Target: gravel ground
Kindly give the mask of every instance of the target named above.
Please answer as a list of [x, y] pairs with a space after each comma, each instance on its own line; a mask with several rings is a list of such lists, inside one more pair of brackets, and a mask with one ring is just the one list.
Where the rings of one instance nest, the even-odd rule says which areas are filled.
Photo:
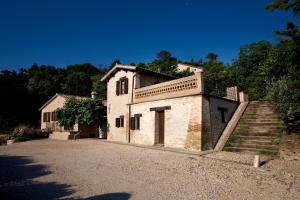
[[300, 161], [279, 159], [271, 160], [258, 169], [253, 168], [251, 164], [253, 156], [222, 152], [201, 156], [170, 152], [110, 143], [104, 141], [87, 139], [74, 141], [58, 141], [46, 139], [26, 142], [0, 147], [0, 199], [92, 199], [96, 200], [109, 199], [118, 199], [122, 200], [131, 199], [251, 199], [300, 199]]

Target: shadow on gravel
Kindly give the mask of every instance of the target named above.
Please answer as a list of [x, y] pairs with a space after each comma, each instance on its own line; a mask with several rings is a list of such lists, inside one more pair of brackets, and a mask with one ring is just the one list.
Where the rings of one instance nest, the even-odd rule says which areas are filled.
[[29, 157], [17, 156], [0, 156], [0, 199], [3, 200], [14, 199], [19, 200], [25, 200], [29, 199], [38, 200], [44, 199], [43, 200], [57, 199], [66, 197], [72, 194], [73, 192], [70, 185], [63, 184], [55, 182], [51, 182], [45, 183], [35, 181], [32, 179], [50, 174], [51, 174], [46, 165], [36, 164]]
[[87, 200], [127, 200], [129, 199], [131, 195], [128, 193], [107, 193], [109, 194], [104, 194], [91, 197], [84, 199]]

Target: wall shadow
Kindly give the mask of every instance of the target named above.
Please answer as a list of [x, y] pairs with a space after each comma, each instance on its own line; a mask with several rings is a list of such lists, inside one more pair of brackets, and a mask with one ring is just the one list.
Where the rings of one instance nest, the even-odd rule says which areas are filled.
[[1, 155], [0, 158], [0, 200], [9, 200], [13, 199], [20, 200], [24, 200], [29, 199], [38, 200], [45, 199], [43, 200], [57, 199], [69, 196], [73, 193], [70, 185], [54, 182], [50, 182], [46, 183], [34, 181], [32, 179], [50, 174], [52, 173], [47, 169], [47, 166], [39, 164], [35, 164], [31, 158], [23, 156], [6, 156]]
[[83, 200], [128, 200], [130, 198], [131, 194], [123, 192], [118, 192], [120, 193], [110, 193], [99, 195], [94, 196], [92, 197], [86, 198]]

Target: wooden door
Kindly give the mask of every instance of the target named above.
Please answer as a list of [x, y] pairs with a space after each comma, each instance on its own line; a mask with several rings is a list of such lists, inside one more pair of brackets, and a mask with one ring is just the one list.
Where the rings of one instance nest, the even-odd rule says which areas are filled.
[[159, 144], [164, 144], [164, 126], [165, 122], [164, 115], [165, 115], [164, 111], [159, 111], [158, 113], [159, 133]]

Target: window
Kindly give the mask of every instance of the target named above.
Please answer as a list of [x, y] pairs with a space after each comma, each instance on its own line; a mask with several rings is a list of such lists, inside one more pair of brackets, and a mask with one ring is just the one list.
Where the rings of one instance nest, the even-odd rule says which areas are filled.
[[115, 125], [117, 128], [122, 127], [124, 127], [124, 116], [123, 115], [118, 118], [115, 118]]
[[131, 131], [132, 130], [139, 130], [140, 128], [140, 117], [143, 115], [139, 114], [135, 114], [134, 117], [131, 117], [130, 122]]
[[128, 94], [128, 78], [124, 77], [120, 79], [116, 82], [116, 95], [119, 96], [121, 94]]
[[120, 118], [116, 118], [115, 121], [115, 125], [118, 129], [120, 126]]
[[57, 113], [55, 111], [51, 113], [51, 121], [57, 121]]
[[120, 116], [120, 127], [124, 127], [124, 116]]
[[50, 122], [50, 112], [46, 112], [44, 113], [43, 114], [43, 122]]
[[219, 107], [218, 110], [220, 111], [221, 117], [221, 122], [224, 123], [226, 122], [225, 117], [225, 113], [227, 112], [227, 108], [225, 108]]

